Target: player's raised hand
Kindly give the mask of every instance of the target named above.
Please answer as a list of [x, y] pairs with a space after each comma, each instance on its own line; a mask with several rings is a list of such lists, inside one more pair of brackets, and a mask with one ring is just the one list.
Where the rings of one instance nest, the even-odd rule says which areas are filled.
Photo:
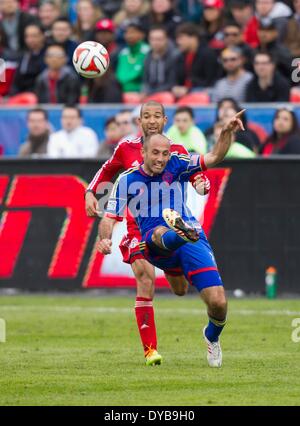
[[87, 192], [85, 196], [85, 207], [87, 216], [92, 217], [98, 216], [98, 210], [97, 212], [98, 204], [97, 200], [96, 198], [92, 192]]
[[240, 118], [242, 115], [246, 110], [247, 109], [243, 109], [236, 114], [224, 125], [223, 130], [226, 131], [235, 132], [239, 130], [245, 130], [244, 126], [241, 119]]
[[197, 193], [201, 195], [205, 195], [209, 192], [210, 188], [210, 182], [208, 178], [202, 173], [198, 175], [197, 175], [194, 180], [193, 185], [196, 190]]
[[105, 255], [111, 254], [112, 250], [111, 249], [112, 245], [112, 241], [109, 239], [103, 239], [99, 241], [98, 240], [97, 248], [99, 252]]

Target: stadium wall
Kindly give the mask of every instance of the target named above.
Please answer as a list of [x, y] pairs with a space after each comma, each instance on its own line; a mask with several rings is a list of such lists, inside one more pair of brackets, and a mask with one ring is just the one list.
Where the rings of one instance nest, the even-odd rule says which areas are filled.
[[[134, 287], [135, 283], [130, 268], [121, 261], [118, 243], [125, 231], [125, 223], [120, 223], [115, 233], [113, 255], [103, 258], [95, 249], [98, 219], [86, 218], [84, 207], [84, 189], [102, 162], [91, 160], [33, 160], [1, 159], [0, 164], [0, 288], [15, 288], [38, 291], [65, 290], [75, 290], [100, 287], [111, 288]], [[239, 288], [249, 292], [263, 292], [265, 271], [268, 266], [277, 267], [279, 279], [279, 293], [300, 293], [299, 273], [300, 253], [299, 237], [300, 233], [300, 157], [274, 157], [269, 159], [239, 160], [224, 162], [221, 167], [208, 172], [213, 187], [208, 197], [195, 196], [192, 187], [191, 208], [201, 222], [215, 251], [216, 258], [227, 289]], [[157, 287], [167, 287], [162, 273], [158, 271]]]
[[[20, 145], [26, 140], [27, 132], [26, 119], [28, 108], [21, 107], [20, 108], [5, 106], [0, 107], [0, 151], [6, 156], [12, 156], [17, 155]], [[100, 141], [104, 140], [104, 124], [107, 118], [114, 116], [121, 108], [130, 108], [130, 105], [123, 105], [122, 107], [114, 105], [84, 105], [81, 107], [85, 125], [89, 126], [96, 131]], [[281, 105], [277, 104], [274, 108], [274, 104], [244, 104], [243, 106], [247, 108], [247, 119], [250, 126], [255, 126], [255, 130], [261, 133], [265, 137], [266, 132], [269, 133], [272, 127], [272, 121], [275, 109]], [[194, 109], [196, 123], [203, 131], [212, 125], [215, 119], [215, 104], [210, 106], [196, 107]], [[60, 121], [61, 115], [61, 106], [45, 106], [49, 113], [49, 119], [52, 126], [53, 130], [58, 130], [62, 127]], [[165, 108], [168, 118], [166, 129], [171, 125], [176, 106]], [[286, 105], [290, 108], [293, 106], [300, 122], [300, 108], [299, 104], [290, 104]]]

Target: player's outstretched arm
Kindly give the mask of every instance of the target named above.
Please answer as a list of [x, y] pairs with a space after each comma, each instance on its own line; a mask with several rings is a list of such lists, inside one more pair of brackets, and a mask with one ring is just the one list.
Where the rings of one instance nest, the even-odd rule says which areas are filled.
[[234, 133], [239, 130], [245, 130], [242, 122], [240, 118], [245, 111], [245, 108], [239, 112], [224, 125], [218, 140], [210, 152], [204, 155], [204, 162], [207, 168], [213, 167], [220, 163], [225, 157], [229, 149], [234, 137]]
[[97, 249], [104, 255], [111, 254], [112, 241], [111, 240], [114, 225], [116, 221], [117, 220], [111, 217], [105, 217], [100, 221], [98, 232], [99, 230], [99, 241], [97, 245]]

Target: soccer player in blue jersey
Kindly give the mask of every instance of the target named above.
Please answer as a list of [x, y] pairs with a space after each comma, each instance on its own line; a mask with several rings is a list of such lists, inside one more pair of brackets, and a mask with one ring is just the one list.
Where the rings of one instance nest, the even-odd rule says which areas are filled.
[[[138, 225], [142, 235], [141, 247], [144, 251], [145, 257], [149, 262], [163, 270], [167, 275], [175, 280], [184, 276], [190, 284], [196, 287], [207, 306], [209, 320], [202, 333], [207, 344], [207, 359], [210, 367], [220, 367], [222, 363], [222, 354], [219, 337], [226, 322], [227, 304], [223, 284], [219, 274], [212, 250], [200, 225], [186, 206], [185, 185], [189, 180], [190, 176], [209, 167], [213, 167], [223, 160], [230, 146], [235, 130], [244, 129], [240, 118], [242, 110], [224, 126], [218, 141], [211, 151], [203, 156], [170, 154], [170, 141], [164, 135], [151, 135], [145, 138], [142, 153], [144, 161], [142, 165], [128, 170], [120, 175], [115, 184], [107, 208], [109, 216], [102, 219], [100, 226], [102, 238], [98, 245], [98, 249], [104, 254], [111, 253], [111, 239], [114, 223], [121, 217], [128, 206]], [[162, 359], [158, 351], [153, 351], [153, 364], [160, 364]]]

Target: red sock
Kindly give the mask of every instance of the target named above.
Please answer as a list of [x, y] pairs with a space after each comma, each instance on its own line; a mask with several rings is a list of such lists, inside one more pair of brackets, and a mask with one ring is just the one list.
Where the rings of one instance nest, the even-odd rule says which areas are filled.
[[157, 345], [156, 328], [154, 318], [154, 311], [152, 301], [150, 298], [136, 297], [135, 311], [137, 323], [142, 343], [145, 352], [151, 349], [157, 349]]

